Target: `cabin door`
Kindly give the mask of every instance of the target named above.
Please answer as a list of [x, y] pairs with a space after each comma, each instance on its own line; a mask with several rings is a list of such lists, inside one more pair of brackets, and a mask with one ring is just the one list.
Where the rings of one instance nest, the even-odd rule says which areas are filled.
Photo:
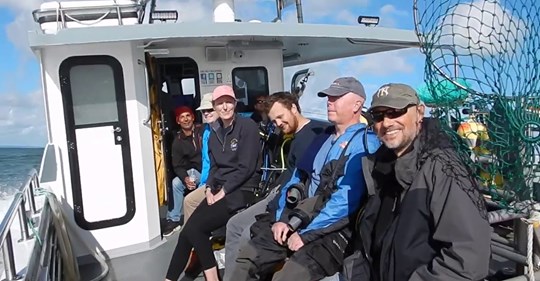
[[60, 66], [60, 81], [64, 108], [67, 142], [67, 152], [70, 164], [74, 214], [76, 223], [82, 228], [88, 230], [105, 228], [125, 224], [133, 218], [135, 211], [132, 170], [131, 166], [130, 147], [122, 66], [115, 58], [108, 56], [83, 56], [67, 58]]
[[166, 58], [156, 59], [157, 73], [158, 79], [156, 79], [159, 86], [159, 107], [161, 110], [161, 135], [163, 156], [165, 160], [166, 171], [167, 201], [168, 209], [171, 210], [173, 206], [172, 181], [175, 176], [172, 166], [171, 152], [171, 148], [173, 140], [177, 135], [179, 129], [174, 112], [175, 108], [182, 106], [190, 107], [196, 115], [195, 123], [201, 123], [201, 115], [195, 110], [200, 104], [199, 72], [197, 63], [192, 59], [188, 57], [179, 57], [177, 58]]

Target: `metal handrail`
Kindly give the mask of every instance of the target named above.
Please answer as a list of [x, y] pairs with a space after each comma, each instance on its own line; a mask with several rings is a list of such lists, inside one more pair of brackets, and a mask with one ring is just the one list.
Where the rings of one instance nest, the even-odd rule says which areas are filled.
[[[51, 12], [56, 12], [56, 22], [61, 24], [61, 28], [66, 28], [66, 17], [70, 18], [75, 21], [78, 21], [65, 12], [69, 12], [91, 10], [108, 9], [108, 12], [105, 12], [103, 17], [107, 16], [111, 11], [116, 10], [119, 25], [123, 25], [123, 19], [121, 13], [122, 9], [131, 8], [135, 8], [138, 15], [140, 18], [140, 14], [144, 10], [147, 0], [141, 0], [131, 3], [116, 3], [108, 5], [94, 5], [78, 7], [63, 7], [59, 6], [55, 8], [37, 9], [32, 11], [32, 15], [35, 22], [38, 22], [40, 15], [44, 13]], [[95, 21], [100, 21], [104, 18], [99, 18]], [[139, 23], [142, 23], [141, 19], [138, 18]]]
[[21, 228], [21, 241], [25, 241], [33, 238], [29, 233], [27, 221], [28, 221], [28, 217], [25, 205], [27, 200], [29, 200], [30, 211], [32, 216], [36, 214], [36, 206], [34, 196], [34, 188], [38, 187], [38, 173], [35, 169], [31, 169], [25, 182], [21, 186], [18, 192], [14, 195], [13, 200], [2, 221], [0, 224], [0, 246], [4, 258], [5, 276], [7, 280], [11, 280], [16, 279], [16, 270], [14, 262], [14, 257], [11, 233], [11, 228], [16, 215], [19, 217]]

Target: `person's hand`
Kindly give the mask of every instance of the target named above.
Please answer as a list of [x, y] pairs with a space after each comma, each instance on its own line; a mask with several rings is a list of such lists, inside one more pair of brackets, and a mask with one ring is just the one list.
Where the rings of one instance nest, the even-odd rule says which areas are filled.
[[189, 176], [187, 177], [186, 178], [185, 176], [184, 181], [186, 185], [186, 188], [189, 190], [194, 190], [196, 187], [196, 185], [194, 181], [191, 181]]
[[218, 193], [214, 194], [214, 203], [215, 203], [225, 197], [225, 193], [223, 189], [223, 187]]
[[214, 195], [212, 193], [210, 188], [206, 188], [205, 192], [207, 203], [208, 205], [212, 205], [214, 202]]
[[283, 245], [287, 239], [287, 236], [290, 231], [289, 226], [286, 224], [282, 222], [277, 222], [272, 225], [272, 230], [275, 241], [279, 243], [277, 244]]
[[287, 242], [288, 248], [292, 251], [297, 251], [302, 247], [304, 246], [304, 242], [302, 240], [300, 236], [297, 232], [295, 232], [288, 238]]

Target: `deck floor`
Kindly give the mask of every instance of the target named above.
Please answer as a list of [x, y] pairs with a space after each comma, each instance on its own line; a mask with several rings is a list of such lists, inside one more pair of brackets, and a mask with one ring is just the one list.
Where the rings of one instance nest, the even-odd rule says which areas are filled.
[[[112, 259], [108, 262], [109, 266], [109, 272], [104, 281], [132, 281], [165, 280], [166, 272], [175, 246], [178, 238], [179, 232], [177, 232], [172, 235], [164, 238], [165, 242], [152, 250], [122, 257]], [[100, 274], [100, 269], [97, 263], [92, 263], [80, 267], [81, 276], [83, 277], [81, 281], [91, 280]], [[201, 274], [197, 279], [181, 276], [180, 281], [204, 280]]]

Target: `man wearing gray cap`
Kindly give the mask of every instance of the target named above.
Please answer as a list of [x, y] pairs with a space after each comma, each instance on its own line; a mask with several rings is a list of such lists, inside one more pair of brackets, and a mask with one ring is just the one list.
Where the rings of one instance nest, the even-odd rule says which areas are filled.
[[490, 226], [487, 220], [485, 205], [472, 171], [461, 161], [450, 138], [442, 129], [436, 119], [424, 118], [424, 107], [420, 102], [415, 90], [405, 84], [391, 84], [383, 85], [373, 96], [372, 104], [369, 110], [373, 119], [375, 132], [384, 145], [364, 163], [364, 175], [370, 195], [356, 227], [358, 236], [355, 245], [356, 252], [345, 261], [344, 274], [347, 280], [369, 280], [382, 281], [415, 280], [481, 280], [488, 275], [490, 256]]
[[286, 260], [281, 270], [274, 274], [272, 280], [319, 280], [327, 276], [332, 276], [341, 269], [344, 256], [352, 231], [349, 227], [349, 217], [359, 209], [365, 191], [365, 185], [362, 175], [361, 158], [369, 152], [373, 152], [380, 146], [374, 134], [368, 133], [365, 125], [359, 122], [365, 98], [365, 92], [362, 84], [352, 77], [344, 77], [334, 81], [329, 88], [318, 93], [319, 97], [328, 97], [327, 108], [328, 118], [334, 125], [331, 129], [317, 137], [306, 150], [297, 165], [292, 177], [283, 187], [277, 201], [277, 208], [271, 212], [259, 216], [251, 228], [252, 239], [238, 253], [237, 263], [232, 275], [237, 280], [263, 280], [267, 275], [272, 274], [278, 264]]

